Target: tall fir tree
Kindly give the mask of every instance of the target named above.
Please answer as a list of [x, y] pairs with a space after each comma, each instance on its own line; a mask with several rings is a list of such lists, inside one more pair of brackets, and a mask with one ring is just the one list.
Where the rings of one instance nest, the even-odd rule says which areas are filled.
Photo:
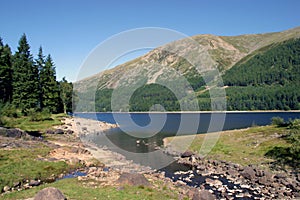
[[43, 55], [43, 51], [41, 46], [40, 46], [37, 59], [35, 59], [35, 63], [37, 68], [38, 68], [39, 74], [39, 78], [38, 76], [39, 82], [39, 108], [42, 109], [44, 108], [42, 107], [44, 107], [42, 103], [43, 103], [43, 93], [42, 88], [41, 73], [43, 77], [44, 74], [45, 76], [44, 70], [45, 72], [45, 56]]
[[11, 51], [9, 46], [8, 45], [4, 45], [2, 41], [2, 38], [0, 38], [0, 101], [2, 101], [4, 103], [10, 102], [12, 98], [12, 68]]
[[72, 82], [68, 82], [65, 78], [64, 76], [63, 79], [59, 82], [60, 90], [60, 96], [62, 101], [63, 107], [63, 109], [64, 113], [71, 112], [72, 112], [72, 107], [73, 101], [72, 97], [74, 96], [76, 100], [76, 95], [73, 94], [73, 86]]
[[[54, 64], [52, 59], [50, 55], [48, 55], [45, 61], [45, 63], [40, 70], [40, 76], [41, 106], [42, 109], [47, 109], [52, 113], [56, 113], [61, 111], [59, 106], [60, 102], [60, 93], [58, 84], [56, 80], [56, 74]], [[39, 56], [42, 62], [42, 51], [41, 51]]]
[[30, 52], [30, 47], [27, 41], [26, 35], [24, 34], [20, 37], [18, 49], [14, 56], [13, 69], [13, 103], [16, 107], [20, 108], [22, 112], [26, 114], [29, 109], [34, 108], [38, 108], [39, 102], [39, 91], [38, 68], [34, 63], [33, 58]]

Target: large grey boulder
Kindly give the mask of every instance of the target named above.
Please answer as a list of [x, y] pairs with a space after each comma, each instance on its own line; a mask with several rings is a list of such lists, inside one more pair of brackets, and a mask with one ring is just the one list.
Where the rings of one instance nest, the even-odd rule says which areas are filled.
[[38, 192], [34, 198], [34, 200], [66, 200], [67, 198], [63, 195], [61, 191], [56, 188], [52, 187], [47, 187], [49, 188], [45, 188]]
[[125, 172], [121, 174], [121, 175], [117, 181], [118, 183], [123, 185], [123, 184], [127, 185], [138, 186], [150, 186], [150, 184], [148, 180], [144, 177], [144, 175], [136, 173], [129, 173]]
[[216, 198], [216, 196], [212, 194], [207, 190], [200, 190], [202, 191], [198, 191], [193, 194], [192, 200], [215, 200]]
[[241, 173], [242, 176], [250, 180], [252, 180], [256, 178], [256, 173], [252, 167], [245, 167], [243, 171]]

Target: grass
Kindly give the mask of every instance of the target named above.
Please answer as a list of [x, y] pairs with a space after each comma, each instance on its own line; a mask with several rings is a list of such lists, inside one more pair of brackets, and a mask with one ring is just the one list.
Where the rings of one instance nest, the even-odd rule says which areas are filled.
[[25, 116], [17, 118], [9, 117], [3, 117], [3, 118], [5, 122], [5, 126], [8, 127], [15, 128], [19, 128], [25, 131], [30, 132], [34, 132], [38, 131], [43, 132], [47, 129], [51, 128], [53, 126], [62, 124], [60, 120], [67, 115], [63, 114], [52, 114], [50, 119], [45, 120], [41, 121], [30, 121], [30, 118], [28, 117], [23, 117]]
[[117, 187], [109, 186], [101, 186], [97, 185], [93, 187], [87, 186], [87, 182], [83, 182], [76, 180], [78, 179], [66, 179], [62, 180], [49, 184], [42, 185], [38, 187], [35, 187], [29, 190], [25, 190], [20, 192], [14, 192], [2, 195], [2, 199], [10, 200], [11, 199], [24, 199], [33, 197], [38, 191], [46, 187], [53, 187], [57, 188], [70, 200], [74, 199], [79, 200], [111, 199], [112, 200], [139, 200], [143, 199], [148, 200], [154, 200], [158, 199], [165, 200], [177, 199], [178, 196], [176, 192], [174, 191], [160, 189], [160, 190], [147, 187], [125, 186], [122, 190], [118, 190]]
[[[39, 159], [47, 156], [52, 149], [49, 147], [39, 142], [30, 142], [30, 146], [26, 148], [4, 149], [0, 149], [0, 192], [5, 185], [11, 186], [17, 182], [24, 182], [24, 180], [32, 180], [37, 179], [44, 180], [52, 176], [52, 175], [56, 176], [60, 174], [74, 169], [80, 166], [71, 166], [64, 162], [50, 162]], [[65, 116], [64, 114], [57, 114], [55, 115], [51, 115], [51, 119], [36, 122], [30, 121], [29, 117], [21, 117], [17, 118], [9, 117], [5, 117], [6, 127], [10, 127], [19, 128], [29, 133], [32, 132], [42, 132], [50, 128], [54, 125], [58, 125], [61, 124], [61, 118]]]
[[[247, 165], [251, 164], [264, 165], [274, 160], [269, 157], [264, 156], [275, 147], [281, 147], [285, 148], [290, 146], [286, 140], [277, 136], [280, 134], [286, 134], [287, 130], [284, 128], [280, 128], [273, 126], [264, 126], [262, 127], [252, 127], [248, 129], [228, 131], [221, 132], [218, 140], [216, 144], [208, 154], [208, 158], [224, 160], [231, 162], [238, 163], [242, 165]], [[199, 152], [200, 149], [205, 137], [208, 134], [200, 134], [196, 136], [191, 136], [171, 137], [166, 139], [166, 143], [170, 143], [172, 140], [172, 146], [175, 150], [180, 148], [181, 145], [185, 139], [190, 139], [190, 137], [195, 137], [188, 149], [194, 152]]]
[[25, 180], [32, 180], [36, 179], [45, 180], [53, 175], [58, 175], [66, 172], [70, 170], [72, 166], [68, 166], [65, 162], [59, 161], [61, 162], [51, 162], [39, 160], [38, 158], [47, 156], [51, 149], [41, 144], [33, 148], [24, 149], [0, 150], [0, 189], [7, 185], [10, 186], [17, 182], [22, 182]]

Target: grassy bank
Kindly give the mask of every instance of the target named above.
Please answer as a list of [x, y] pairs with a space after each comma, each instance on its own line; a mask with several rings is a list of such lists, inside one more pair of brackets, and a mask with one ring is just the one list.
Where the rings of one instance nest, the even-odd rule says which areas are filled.
[[[268, 155], [277, 148], [285, 149], [290, 147], [290, 144], [286, 141], [285, 137], [288, 133], [288, 131], [285, 127], [267, 126], [261, 127], [253, 127], [246, 129], [240, 130], [236, 130], [220, 132], [220, 136], [216, 144], [212, 149], [208, 155], [208, 158], [214, 159], [225, 160], [231, 162], [238, 163], [242, 165], [246, 165], [253, 164], [267, 166], [271, 162], [275, 161], [277, 160]], [[165, 139], [165, 145], [169, 144], [172, 140], [172, 149], [179, 149], [180, 145], [186, 140], [192, 138], [190, 137], [195, 137], [188, 150], [198, 153], [200, 149], [206, 135], [207, 134], [200, 134], [196, 136], [189, 136], [171, 137]]]
[[[11, 187], [17, 183], [22, 183], [22, 185], [28, 180], [46, 180], [79, 167], [79, 166], [69, 165], [66, 161], [52, 162], [43, 159], [48, 157], [49, 153], [54, 147], [48, 145], [42, 142], [33, 140], [9, 138], [3, 138], [3, 140], [17, 144], [21, 144], [20, 147], [6, 148], [0, 148], [0, 190], [6, 186]], [[158, 183], [152, 180], [154, 187], [132, 186], [118, 187], [117, 185], [109, 186], [101, 186], [101, 182], [90, 180], [85, 181], [83, 180], [78, 181], [75, 177], [71, 179], [66, 179], [47, 184], [43, 184], [37, 187], [20, 191], [16, 191], [0, 194], [0, 199], [25, 199], [34, 197], [38, 191], [46, 187], [55, 187], [62, 191], [65, 196], [69, 199], [83, 200], [106, 199], [131, 199], [150, 199], [161, 199], [165, 200], [178, 198], [178, 190], [170, 190], [162, 181]], [[28, 132], [39, 132], [43, 133], [46, 129], [50, 129], [53, 125], [57, 125], [61, 124], [60, 120], [65, 115], [51, 115], [51, 118], [39, 121], [33, 121], [29, 119], [31, 117], [5, 118], [5, 127], [11, 127], [20, 128]], [[68, 141], [69, 135], [53, 135], [44, 137], [44, 140], [59, 140]]]
[[10, 187], [19, 182], [23, 182], [26, 180], [45, 180], [49, 178], [54, 175], [54, 176], [63, 173], [67, 172], [71, 167], [64, 162], [60, 161], [61, 162], [49, 162], [40, 160], [38, 159], [42, 157], [46, 157], [51, 149], [48, 147], [42, 145], [38, 145], [29, 149], [24, 149], [0, 150], [0, 164], [1, 162], [0, 169], [0, 190], [5, 186], [9, 186]]
[[47, 129], [51, 128], [53, 126], [62, 124], [61, 121], [62, 118], [66, 116], [65, 114], [53, 114], [48, 116], [43, 119], [38, 121], [32, 120], [32, 118], [27, 116], [15, 117], [2, 117], [3, 122], [5, 127], [14, 128], [19, 128], [27, 132], [34, 132], [38, 131], [43, 132]]
[[24, 199], [33, 197], [38, 191], [46, 187], [55, 187], [62, 191], [65, 196], [69, 199], [84, 200], [106, 199], [115, 200], [121, 200], [119, 199], [128, 200], [138, 200], [142, 199], [149, 200], [154, 200], [158, 199], [165, 200], [178, 199], [178, 194], [174, 191], [169, 190], [162, 186], [160, 189], [154, 189], [146, 187], [138, 186], [140, 187], [132, 186], [127, 186], [118, 188], [117, 186], [110, 186], [100, 187], [94, 184], [93, 187], [89, 186], [87, 182], [82, 182], [75, 179], [64, 179], [51, 184], [47, 184], [27, 190], [20, 192], [15, 192], [3, 195], [2, 199]]

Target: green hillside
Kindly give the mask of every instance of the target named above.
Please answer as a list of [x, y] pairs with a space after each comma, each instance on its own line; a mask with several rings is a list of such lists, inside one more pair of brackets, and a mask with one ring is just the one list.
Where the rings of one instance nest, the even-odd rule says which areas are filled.
[[[78, 112], [91, 111], [106, 112], [111, 111], [111, 96], [114, 91], [121, 97], [134, 91], [128, 105], [120, 98], [115, 98], [113, 104], [119, 106], [116, 111], [148, 111], [152, 109], [160, 111], [162, 107], [152, 105], [161, 104], [168, 111], [192, 111], [196, 108], [179, 108], [182, 103], [190, 101], [194, 94], [198, 98], [199, 110], [211, 110], [211, 103], [209, 91], [209, 87], [225, 88], [227, 101], [227, 110], [300, 110], [300, 91], [298, 87], [300, 83], [300, 27], [286, 31], [273, 33], [231, 36], [198, 35], [191, 38], [200, 44], [199, 55], [194, 51], [190, 52], [191, 46], [183, 40], [173, 42], [153, 50], [145, 55], [86, 79], [76, 82], [75, 87], [81, 102], [76, 106]], [[217, 72], [212, 69], [213, 64], [221, 72], [224, 85], [215, 80]], [[189, 57], [197, 61], [194, 67], [183, 57]], [[179, 56], [168, 51], [169, 48], [178, 50]], [[204, 56], [208, 59], [206, 63], [202, 61]], [[200, 72], [196, 65], [203, 66]]]
[[289, 109], [295, 110], [300, 109], [300, 87], [300, 39], [294, 39], [271, 45], [257, 51], [250, 59], [245, 62], [243, 60], [227, 71], [226, 72], [223, 77], [224, 85], [230, 86], [226, 90], [228, 98], [228, 110], [291, 110]]

